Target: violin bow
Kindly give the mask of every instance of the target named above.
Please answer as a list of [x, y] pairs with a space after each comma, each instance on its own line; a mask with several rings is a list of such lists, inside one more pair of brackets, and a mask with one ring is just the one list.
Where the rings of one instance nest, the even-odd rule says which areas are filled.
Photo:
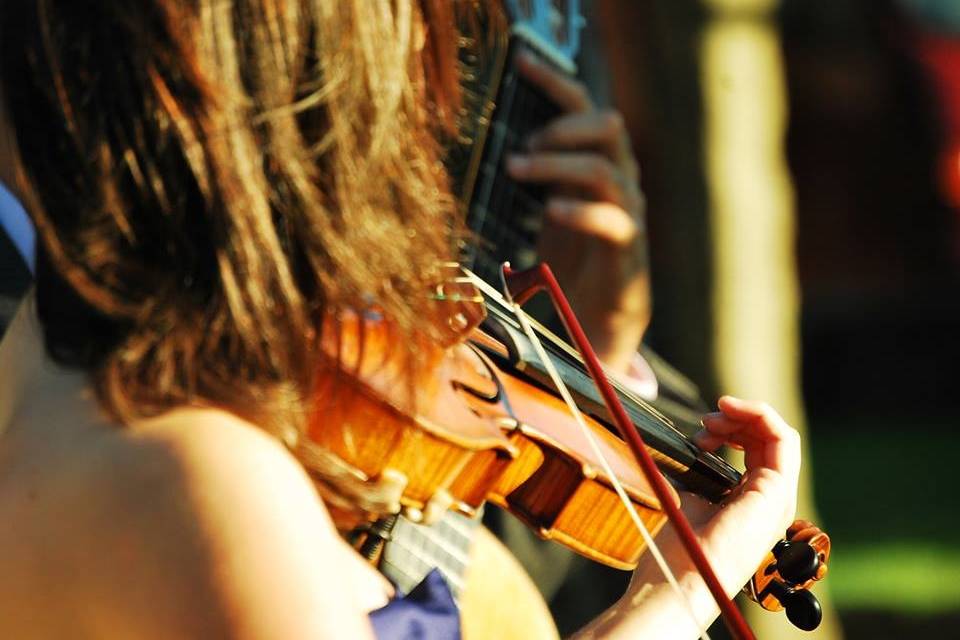
[[[689, 522], [672, 498], [669, 486], [647, 450], [642, 438], [627, 414], [609, 381], [588, 339], [547, 263], [540, 263], [529, 269], [521, 271], [513, 271], [507, 262], [500, 269], [506, 299], [514, 306], [518, 319], [538, 350], [543, 348], [519, 307], [539, 291], [545, 291], [549, 296], [567, 331], [583, 357], [585, 364], [605, 403], [621, 436], [629, 446], [688, 554], [708, 587], [719, 608], [725, 625], [736, 640], [756, 640], [739, 610], [726, 595]], [[649, 533], [636, 516], [627, 498], [625, 503], [667, 579], [681, 597], [697, 628], [702, 629], [687, 599], [682, 593]], [[554, 380], [561, 394], [579, 419], [579, 411], [558, 375]], [[625, 494], [608, 467], [607, 472], [621, 499], [625, 500]], [[541, 354], [548, 368], [552, 369], [546, 354]], [[709, 638], [703, 630], [700, 637]]]

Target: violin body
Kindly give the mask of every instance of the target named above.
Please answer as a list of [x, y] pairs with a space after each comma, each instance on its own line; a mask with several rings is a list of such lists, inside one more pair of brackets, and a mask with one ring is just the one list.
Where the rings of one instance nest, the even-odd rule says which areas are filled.
[[[338, 318], [340, 339], [326, 349], [340, 364], [317, 380], [317, 398], [324, 398], [309, 426], [308, 435], [313, 444], [336, 454], [371, 484], [389, 483], [396, 487], [398, 507], [413, 521], [432, 521], [448, 508], [472, 517], [487, 500], [508, 510], [546, 539], [554, 540], [590, 558], [621, 569], [634, 568], [644, 549], [644, 542], [563, 401], [550, 392], [497, 367], [479, 346], [499, 348], [495, 339], [473, 324], [464, 327], [463, 343], [435, 349], [426, 359], [424, 375], [415, 382], [415, 398], [403, 377], [407, 369], [391, 347], [389, 323], [375, 314], [366, 316], [350, 313]], [[628, 447], [597, 420], [587, 416], [588, 424], [649, 531], [656, 532], [665, 521], [661, 506], [641, 472], [632, 463]]]
[[[645, 545], [625, 507], [601, 469], [601, 463], [592, 454], [590, 446], [563, 401], [547, 391], [499, 370], [498, 382], [508, 402], [509, 414], [497, 418], [519, 453], [484, 498], [507, 510], [531, 527], [540, 537], [558, 542], [589, 558], [617, 568], [628, 569], [635, 567]], [[632, 463], [628, 446], [595, 419], [587, 417], [588, 426], [599, 441], [605, 458], [614, 466], [614, 471], [648, 529], [653, 534], [666, 522], [660, 504], [642, 473]], [[472, 483], [478, 471], [489, 467], [485, 460], [494, 453], [481, 453], [474, 458], [454, 486]]]
[[[418, 510], [456, 508], [471, 516], [482, 501], [468, 501], [468, 495], [450, 495], [450, 490], [469, 462], [480, 452], [487, 452], [490, 466], [497, 467], [516, 456], [516, 450], [497, 423], [472, 411], [461, 385], [476, 384], [463, 348], [423, 345], [428, 351], [420, 365], [428, 375], [419, 376], [413, 388], [407, 378], [409, 364], [396, 355], [391, 327], [385, 319], [346, 312], [338, 317], [337, 344], [327, 345], [326, 351], [335, 362], [316, 382], [316, 398], [325, 399], [310, 422], [307, 435], [312, 443], [344, 459], [363, 480], [391, 482], [397, 489], [397, 504], [412, 514]], [[476, 492], [490, 489], [497, 474], [483, 472], [477, 479]]]
[[[498, 299], [468, 273], [448, 280], [437, 288], [432, 304], [448, 311], [427, 313], [424, 318], [439, 318], [445, 338], [425, 345], [416, 368], [398, 356], [390, 323], [379, 314], [346, 312], [331, 319], [324, 348], [332, 363], [317, 380], [317, 397], [323, 399], [308, 427], [309, 447], [333, 452], [364, 482], [396, 492], [391, 513], [401, 513], [414, 522], [433, 522], [450, 508], [472, 517], [487, 500], [508, 510], [543, 538], [553, 540], [589, 558], [623, 570], [636, 567], [646, 544], [627, 507], [628, 503], [652, 535], [666, 522], [664, 497], [672, 502], [665, 509], [676, 509], [680, 500], [675, 488], [662, 482], [657, 490], [634, 463], [631, 447], [609, 431], [603, 417], [594, 412], [577, 420], [557, 392], [514, 365], [517, 345], [504, 343], [502, 331], [490, 330], [482, 323], [487, 312], [497, 309]], [[790, 620], [802, 628], [815, 628], [821, 618], [819, 604], [807, 589], [825, 575], [830, 538], [808, 523], [798, 522], [788, 533], [791, 539], [773, 549], [774, 563], [761, 566], [746, 591], [767, 609], [786, 608]], [[643, 445], [657, 460], [661, 471], [681, 482], [696, 470], [671, 454], [690, 454], [685, 447], [673, 450]], [[666, 418], [641, 403], [633, 408], [669, 435], [679, 435]], [[330, 511], [344, 530], [362, 523], [338, 511]], [[634, 422], [621, 407], [619, 428], [625, 423], [644, 431], [644, 422]], [[700, 451], [693, 460], [709, 471], [710, 455]], [[629, 503], [618, 496], [615, 485], [620, 483]], [[379, 514], [371, 514], [365, 530], [377, 533], [369, 524]], [[626, 394], [619, 403], [632, 401]]]

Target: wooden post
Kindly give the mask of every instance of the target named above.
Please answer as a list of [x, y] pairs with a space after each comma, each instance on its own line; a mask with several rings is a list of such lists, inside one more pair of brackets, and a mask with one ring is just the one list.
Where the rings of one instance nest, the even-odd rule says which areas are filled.
[[[700, 37], [700, 63], [704, 108], [704, 154], [713, 248], [713, 360], [719, 389], [739, 396], [767, 401], [801, 432], [806, 432], [800, 382], [799, 291], [794, 253], [795, 235], [794, 193], [783, 147], [787, 123], [785, 78], [778, 29], [775, 19], [776, 0], [705, 0], [708, 13]], [[749, 619], [759, 638], [785, 639], [809, 637], [791, 626], [785, 618], [753, 609]], [[818, 522], [813, 501], [809, 455], [805, 459], [797, 516]], [[817, 590], [826, 612], [817, 638], [840, 638], [840, 630], [823, 587]]]
[[[806, 429], [799, 379], [799, 288], [794, 258], [795, 220], [793, 189], [785, 158], [786, 91], [778, 25], [774, 16], [779, 0], [599, 0], [597, 18], [602, 21], [612, 76], [614, 103], [624, 112], [640, 157], [646, 160], [644, 186], [649, 197], [654, 294], [653, 338], [659, 351], [699, 384], [707, 399], [721, 392], [769, 401], [805, 436]], [[760, 639], [810, 637], [791, 627], [785, 618], [748, 606], [748, 616]], [[817, 638], [835, 639], [843, 636], [823, 585], [816, 590], [826, 612]], [[799, 516], [816, 521], [808, 455], [800, 487]]]

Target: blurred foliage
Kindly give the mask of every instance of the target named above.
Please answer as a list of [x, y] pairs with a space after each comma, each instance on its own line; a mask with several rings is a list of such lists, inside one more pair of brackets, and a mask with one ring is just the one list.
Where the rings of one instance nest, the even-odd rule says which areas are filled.
[[889, 412], [843, 418], [813, 418], [811, 439], [817, 502], [834, 544], [828, 583], [850, 637], [899, 638], [909, 630], [912, 634], [937, 629], [937, 638], [960, 638], [960, 628], [955, 623], [960, 617], [960, 546], [956, 545], [960, 523], [960, 510], [950, 493], [955, 483], [958, 463], [952, 459], [955, 419], [930, 420], [906, 412], [905, 399]]

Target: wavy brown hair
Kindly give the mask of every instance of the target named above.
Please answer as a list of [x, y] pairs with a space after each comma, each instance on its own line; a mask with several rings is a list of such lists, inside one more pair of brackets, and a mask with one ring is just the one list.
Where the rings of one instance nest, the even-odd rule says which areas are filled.
[[329, 309], [377, 305], [407, 337], [419, 336], [417, 300], [425, 297], [438, 263], [451, 257], [451, 234], [459, 230], [438, 139], [452, 130], [458, 102], [455, 5], [445, 0], [10, 0], [0, 4], [0, 92], [15, 132], [20, 157], [18, 186], [42, 238], [37, 275], [37, 304], [48, 352], [59, 363], [88, 370], [101, 403], [120, 423], [197, 403], [225, 407], [274, 431], [300, 426], [318, 362], [318, 321]]

